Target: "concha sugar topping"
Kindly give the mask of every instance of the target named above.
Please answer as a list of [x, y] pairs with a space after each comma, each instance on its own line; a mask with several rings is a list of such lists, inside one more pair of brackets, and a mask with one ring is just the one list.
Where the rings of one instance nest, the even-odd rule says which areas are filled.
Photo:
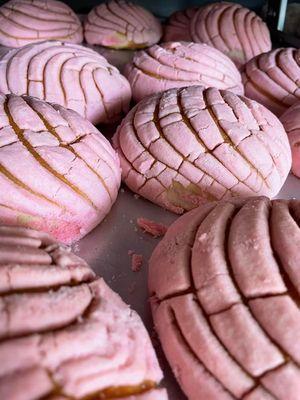
[[73, 254], [66, 248], [58, 244], [46, 234], [22, 228], [0, 226], [0, 359], [0, 398], [4, 400], [29, 400], [114, 399], [143, 400], [168, 400], [165, 390], [156, 388], [163, 377], [148, 335], [139, 317], [105, 283], [102, 278], [96, 278], [93, 272], [83, 260]]
[[111, 123], [119, 119], [128, 111], [131, 98], [131, 90], [128, 81], [119, 73], [118, 69], [108, 63], [106, 59], [94, 51], [83, 46], [53, 41], [27, 45], [20, 49], [14, 49], [0, 57], [0, 91], [4, 93], [13, 93], [19, 95], [27, 95], [37, 97], [43, 100], [57, 103], [63, 106], [74, 110], [94, 124], [103, 123]]
[[296, 400], [300, 392], [300, 314], [299, 310], [300, 290], [299, 252], [300, 240], [300, 202], [277, 200], [271, 202], [266, 197], [232, 202], [216, 202], [189, 212], [175, 222], [155, 249], [149, 263], [149, 283], [154, 321], [165, 353], [182, 388], [189, 400], [236, 400]]
[[159, 45], [154, 45], [147, 49], [135, 53], [132, 62], [128, 63], [124, 71], [125, 76], [127, 76], [132, 88], [134, 101], [139, 101], [149, 95], [172, 88], [199, 85], [207, 87], [215, 87], [219, 89], [227, 89], [238, 94], [244, 94], [244, 89], [241, 80], [241, 75], [232, 61], [225, 55], [213, 47], [204, 44], [187, 42], [170, 42]]
[[35, 42], [39, 42], [47, 40], [58, 40], [75, 43], [81, 43], [83, 39], [82, 25], [78, 17], [68, 5], [60, 1], [54, 0], [10, 0], [0, 7], [0, 44], [9, 47], [21, 47], [27, 44]]
[[122, 0], [111, 0], [95, 7], [91, 10], [86, 19], [84, 25], [84, 33], [87, 43], [100, 45], [117, 49], [128, 48], [134, 49], [147, 47], [158, 42], [162, 35], [162, 28], [160, 23], [149, 11], [138, 5]]
[[196, 42], [205, 43], [214, 47], [226, 54], [240, 67], [246, 62], [256, 55], [271, 50], [272, 45], [269, 31], [267, 26], [258, 15], [254, 12], [238, 4], [227, 2], [216, 2], [197, 9], [191, 9], [174, 14], [166, 28], [165, 40], [189, 40]]
[[211, 88], [205, 89], [199, 85], [187, 88], [173, 89], [144, 99], [133, 108], [122, 122], [114, 138], [114, 143], [121, 160], [123, 179], [130, 189], [157, 204], [179, 213], [196, 206], [204, 200], [224, 199], [237, 196], [255, 196], [260, 195], [275, 196], [283, 185], [291, 166], [291, 152], [287, 136], [281, 123], [274, 115], [263, 106], [254, 101], [227, 91]]
[[278, 116], [282, 115], [289, 107], [300, 100], [300, 49], [292, 48], [279, 48], [264, 54], [259, 55], [251, 60], [246, 64], [242, 75], [245, 88], [245, 92], [247, 96], [254, 99], [263, 104]]
[[96, 226], [108, 213], [117, 196], [120, 183], [120, 170], [118, 157], [105, 137], [90, 123], [75, 112], [58, 105], [48, 103], [38, 99], [25, 96], [0, 95], [0, 224], [22, 225], [51, 233], [55, 238], [67, 243], [80, 239]]
[[292, 171], [295, 176], [300, 177], [300, 102], [297, 102], [286, 111], [280, 118], [281, 121], [288, 135], [289, 140], [292, 152]]

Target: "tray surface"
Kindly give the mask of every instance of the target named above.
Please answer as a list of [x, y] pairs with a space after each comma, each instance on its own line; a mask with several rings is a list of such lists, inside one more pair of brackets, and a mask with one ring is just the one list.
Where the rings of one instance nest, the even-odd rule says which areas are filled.
[[[117, 201], [106, 219], [93, 231], [74, 246], [74, 251], [88, 262], [97, 273], [102, 276], [113, 289], [120, 294], [124, 301], [137, 311], [144, 322], [153, 340], [165, 377], [163, 384], [167, 387], [170, 400], [182, 400], [187, 399], [182, 393], [163, 355], [157, 338], [154, 332], [148, 300], [147, 283], [147, 264], [152, 251], [159, 240], [154, 238], [137, 228], [136, 221], [138, 217], [145, 217], [168, 225], [179, 217], [141, 198], [136, 198], [131, 191], [124, 187], [120, 191]], [[286, 199], [295, 198], [300, 198], [300, 180], [290, 175], [281, 191], [277, 197]], [[128, 253], [131, 249], [138, 254], [142, 254], [144, 259], [143, 266], [139, 272], [132, 272], [131, 267], [131, 259]]]

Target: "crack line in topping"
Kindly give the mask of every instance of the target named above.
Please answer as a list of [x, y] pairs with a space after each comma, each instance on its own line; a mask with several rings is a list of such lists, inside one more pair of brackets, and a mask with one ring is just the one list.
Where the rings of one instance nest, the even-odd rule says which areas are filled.
[[[192, 256], [193, 250], [198, 232], [203, 222], [216, 210], [217, 204], [201, 221], [196, 231], [191, 248], [189, 255], [189, 263], [190, 279], [193, 293], [195, 297], [194, 300], [199, 306], [203, 313], [211, 332], [216, 338], [224, 350], [229, 356], [240, 368], [245, 374], [249, 376], [256, 381], [258, 381], [259, 377], [253, 377], [244, 367], [234, 356], [222, 341], [219, 337], [214, 328], [211, 322], [210, 318], [211, 316], [221, 314], [229, 310], [238, 304], [244, 304], [251, 313], [251, 311], [247, 305], [246, 300], [243, 295], [236, 283], [231, 267], [228, 254], [228, 244], [229, 232], [233, 220], [235, 215], [239, 212], [239, 208], [235, 205], [233, 212], [226, 222], [226, 228], [224, 236], [224, 252], [228, 275], [230, 277], [235, 288], [240, 297], [245, 302], [236, 302], [219, 311], [214, 313], [208, 314], [205, 309], [202, 305], [199, 298], [198, 293], [201, 288], [197, 289], [195, 285], [193, 275]], [[269, 336], [265, 333], [264, 333], [267, 337]]]
[[[271, 226], [272, 226], [271, 220], [272, 216], [272, 209], [269, 213], [268, 223], [269, 227], [270, 247], [272, 251], [273, 256], [276, 261], [278, 265], [278, 269], [282, 279], [283, 279], [284, 283], [287, 288], [287, 292], [282, 294], [283, 295], [288, 295], [291, 299], [297, 306], [300, 310], [300, 293], [298, 293], [297, 289], [294, 285], [288, 273], [285, 268], [283, 263], [281, 261], [280, 256], [276, 251], [272, 242]], [[290, 215], [292, 216], [291, 212]]]
[[[228, 261], [226, 263], [228, 268], [228, 272], [234, 285], [240, 296], [243, 301], [242, 303], [237, 303], [228, 308], [229, 309], [237, 304], [243, 304], [247, 309], [254, 320], [258, 324], [262, 331], [264, 335], [280, 352], [282, 354], [285, 361], [278, 366], [266, 371], [260, 376], [252, 378], [258, 381], [265, 375], [270, 372], [285, 365], [290, 359], [290, 357], [281, 346], [274, 342], [267, 333], [254, 316], [249, 306], [248, 305], [248, 301], [254, 298], [245, 298], [243, 294], [240, 290], [233, 273], [229, 259], [228, 252], [228, 243], [224, 245], [225, 252], [225, 256]], [[191, 259], [192, 249], [195, 242], [196, 236], [199, 229], [204, 220], [214, 211], [215, 207], [209, 211], [209, 212], [199, 223], [198, 227], [195, 230], [195, 234], [193, 239], [193, 245], [189, 246], [191, 250], [189, 254], [189, 260], [188, 267], [189, 265], [191, 287], [185, 291], [187, 293], [174, 293], [160, 299], [159, 300], [160, 303], [164, 301], [190, 293], [194, 294], [195, 298], [194, 300], [198, 303], [210, 327], [212, 332], [218, 340], [223, 347], [223, 345], [218, 336], [213, 329], [209, 320], [210, 316], [227, 311], [225, 309], [213, 314], [208, 315], [202, 307], [200, 303], [194, 283], [193, 278], [191, 266]], [[228, 240], [229, 235], [228, 230], [230, 230], [231, 224], [234, 217], [239, 211], [243, 207], [235, 206], [234, 215], [228, 219], [226, 231], [224, 238]], [[237, 364], [237, 365], [249, 375], [240, 364], [229, 351], [225, 346], [224, 349], [229, 355]], [[299, 366], [295, 360], [291, 360], [296, 364], [299, 368]], [[268, 391], [261, 382], [260, 381], [261, 386], [262, 386]], [[259, 296], [255, 298], [263, 298], [263, 296]], [[273, 295], [274, 298], [278, 295]]]
[[[160, 136], [160, 137], [164, 139], [183, 160], [178, 168], [177, 173], [185, 160], [187, 162], [194, 166], [206, 175], [210, 177], [213, 181], [215, 181], [220, 184], [220, 185], [226, 189], [231, 192], [231, 188], [226, 187], [220, 182], [207, 172], [197, 165], [195, 165], [195, 162], [192, 162], [186, 157], [177, 150], [168, 139], [164, 136], [163, 131], [159, 123], [159, 119], [158, 115], [159, 111], [159, 107], [162, 99], [163, 99], [163, 95], [161, 95], [157, 102], [155, 110], [153, 114], [153, 121]], [[181, 92], [184, 91], [184, 88], [176, 91], [176, 96], [178, 100], [179, 93], [183, 93]], [[202, 154], [209, 153], [209, 152], [206, 146], [205, 145], [205, 149], [206, 151]], [[191, 180], [184, 175], [185, 174], [179, 173], [182, 175], [188, 180], [190, 181]], [[202, 92], [203, 96], [204, 99], [204, 92]], [[221, 163], [222, 164], [226, 169], [225, 165]], [[181, 113], [180, 111], [181, 116], [183, 117]], [[184, 123], [183, 119], [182, 120]]]
[[[248, 56], [251, 58], [252, 58], [258, 53], [255, 51], [254, 44], [254, 40], [257, 44], [257, 41], [255, 41], [255, 37], [253, 34], [253, 33], [255, 30], [254, 25], [253, 27], [253, 22], [255, 22], [256, 17], [251, 10], [248, 10], [244, 17], [244, 23], [243, 27], [245, 28], [245, 34], [247, 37], [250, 47], [251, 51], [251, 55]], [[250, 20], [249, 23], [248, 27], [247, 25], [247, 20]], [[247, 28], [247, 27], [250, 28], [250, 33]], [[249, 32], [251, 35], [250, 37], [248, 34]]]
[[152, 22], [150, 16], [146, 15], [144, 14], [146, 14], [143, 9], [139, 9], [141, 8], [137, 5], [134, 6], [132, 3], [128, 3], [130, 4], [127, 4], [127, 8], [126, 10], [123, 6], [126, 4], [120, 4], [120, 6], [125, 12], [127, 11], [133, 13], [130, 15], [134, 16], [135, 14], [135, 18], [142, 21], [143, 28], [142, 28], [141, 32], [143, 32], [146, 30], [152, 30]]
[[205, 371], [216, 383], [220, 385], [223, 390], [231, 396], [233, 400], [238, 400], [215, 376], [210, 372], [198, 357], [197, 355], [192, 348], [185, 337], [183, 332], [177, 319], [176, 316], [175, 312], [172, 306], [169, 306], [169, 311], [171, 322], [176, 333], [181, 341], [183, 345], [192, 357], [193, 358], [202, 366]]
[[[219, 131], [224, 140], [224, 142], [230, 144], [233, 149], [247, 162], [250, 168], [250, 169], [254, 170], [266, 185], [269, 189], [270, 188], [269, 184], [266, 182], [265, 178], [262, 174], [248, 158], [234, 143], [230, 137], [220, 124], [218, 119], [213, 110], [212, 106], [209, 105], [207, 99], [206, 94], [207, 93], [203, 92], [203, 98], [206, 105], [206, 107]], [[221, 91], [219, 91], [220, 95], [222, 98], [224, 102], [224, 104], [228, 105], [234, 114], [237, 120], [239, 123], [239, 119], [235, 112], [234, 108], [230, 107], [226, 100], [224, 98]], [[247, 186], [249, 187], [247, 184], [236, 177], [238, 181], [243, 183]], [[253, 188], [252, 191], [254, 192]], [[232, 175], [234, 175], [233, 172]]]
[[19, 128], [13, 119], [10, 113], [8, 104], [8, 100], [7, 98], [4, 104], [4, 110], [10, 122], [10, 124], [20, 141], [25, 148], [43, 168], [47, 170], [51, 174], [70, 188], [74, 192], [88, 203], [95, 209], [97, 210], [97, 208], [90, 198], [80, 189], [74, 184], [69, 181], [64, 176], [59, 173], [48, 164], [48, 162], [43, 159], [34, 148], [28, 141], [24, 136], [24, 130]]
[[[265, 131], [265, 126], [261, 124], [260, 124], [255, 115], [255, 113], [253, 113], [253, 111], [252, 107], [249, 107], [242, 96], [240, 99], [250, 111], [252, 115], [252, 116], [255, 120], [261, 131], [269, 137], [268, 132]], [[255, 137], [261, 141], [264, 145], [273, 161], [274, 161], [274, 159], [272, 154], [267, 148], [263, 141], [259, 137], [255, 135]], [[280, 147], [281, 147], [284, 149], [285, 153], [287, 149], [286, 145], [281, 142], [282, 141], [277, 138], [275, 139], [280, 143]], [[280, 177], [283, 177], [278, 169], [277, 164], [274, 162], [273, 169], [275, 165], [275, 167], [277, 170]], [[269, 174], [266, 178], [267, 178], [271, 175]], [[289, 150], [291, 148], [289, 147], [288, 147]], [[268, 126], [270, 126], [269, 124], [268, 122]]]
[[[282, 347], [273, 340], [268, 334], [264, 328], [255, 317], [251, 309], [248, 304], [249, 301], [254, 299], [254, 297], [249, 298], [245, 297], [238, 284], [236, 280], [234, 272], [233, 272], [229, 256], [228, 247], [229, 232], [230, 232], [233, 219], [234, 219], [237, 214], [244, 206], [239, 209], [236, 207], [232, 216], [228, 221], [224, 238], [225, 239], [224, 246], [225, 257], [227, 268], [228, 273], [236, 290], [238, 293], [242, 301], [241, 303], [246, 307], [250, 314], [253, 320], [258, 324], [262, 331], [264, 335], [280, 352], [283, 356], [284, 359], [289, 359], [289, 356]], [[260, 299], [260, 296], [257, 296], [256, 299]], [[270, 215], [270, 207], [268, 210]], [[274, 297], [278, 296], [275, 293]], [[219, 312], [222, 313], [222, 311]]]
[[[260, 39], [262, 38], [263, 34], [261, 28], [264, 24], [264, 22], [263, 21], [258, 19], [256, 15], [254, 15], [251, 21], [252, 32], [253, 34], [253, 38], [258, 46], [260, 51], [260, 53], [264, 53], [266, 50], [263, 46], [263, 44]], [[256, 35], [259, 28], [261, 32], [260, 35]], [[267, 46], [269, 46], [268, 42], [264, 44]]]
[[[247, 79], [246, 83], [245, 81], [245, 86], [249, 81], [256, 91], [260, 93], [270, 101], [274, 103], [281, 108], [281, 109], [286, 107], [286, 106], [282, 104], [282, 102], [275, 97], [269, 92], [263, 89], [262, 86], [258, 86], [256, 82], [253, 80], [252, 79], [251, 75], [249, 75], [247, 69], [247, 64], [243, 72]], [[250, 61], [251, 64], [255, 62], [255, 60], [254, 59]], [[257, 63], [256, 66], [258, 70], [259, 68], [257, 67]]]
[[[143, 381], [142, 383], [136, 386], [130, 385], [131, 386], [109, 387], [81, 398], [82, 400], [105, 399], [121, 398], [126, 396], [142, 394], [158, 387], [156, 383], [149, 381]], [[43, 367], [53, 384], [53, 388], [50, 394], [41, 397], [42, 400], [51, 399], [55, 395], [59, 395], [66, 396], [67, 399], [76, 399], [72, 396], [65, 395], [62, 387], [58, 384], [54, 378], [55, 369], [54, 371], [52, 371], [46, 367]], [[81, 320], [86, 319], [94, 313], [94, 306], [100, 302], [101, 298], [95, 298], [88, 284], [87, 286], [91, 293], [92, 297], [90, 302], [83, 312], [80, 317]], [[38, 332], [39, 338], [39, 343], [41, 343], [44, 335], [47, 335], [62, 331], [78, 324], [78, 316], [74, 321], [58, 328], [48, 330], [44, 332]], [[8, 340], [16, 340], [20, 337], [23, 339], [32, 336], [32, 332], [25, 335], [18, 335], [10, 336]], [[73, 285], [79, 287], [85, 284], [81, 282], [78, 284]], [[5, 306], [5, 296], [1, 296]], [[40, 353], [42, 360], [45, 356], [41, 353]], [[71, 361], [71, 357], [63, 362]], [[122, 365], [126, 365], [127, 360], [126, 359]], [[7, 317], [9, 320], [9, 314], [7, 310]], [[59, 288], [65, 287], [70, 285], [64, 285]], [[1, 344], [5, 339], [5, 338], [0, 341]], [[85, 355], [90, 357], [91, 354]]]
[[[108, 2], [104, 4], [109, 12], [110, 13], [118, 19], [122, 21], [126, 22], [131, 25], [130, 22], [130, 21], [124, 19], [126, 18], [123, 18], [124, 15], [121, 10], [122, 17], [119, 15], [110, 7], [112, 5]], [[117, 8], [119, 5], [120, 4], [116, 4]]]
[[109, 119], [109, 113], [105, 103], [104, 96], [103, 92], [102, 92], [97, 80], [95, 76], [95, 71], [97, 70], [93, 70], [92, 72], [92, 76], [94, 81], [94, 83], [99, 93], [102, 100], [103, 108], [105, 113], [106, 119]]
[[[26, 99], [22, 98], [30, 108], [36, 113], [43, 123], [48, 131], [59, 141], [59, 147], [61, 147], [69, 151], [84, 163], [88, 169], [92, 172], [98, 177], [108, 194], [110, 198], [111, 203], [113, 202], [111, 193], [110, 192], [107, 185], [106, 184], [104, 178], [95, 170], [88, 164], [88, 162], [81, 157], [72, 146], [72, 143], [66, 144], [63, 143], [60, 137], [57, 133], [55, 129], [44, 116], [43, 116], [28, 103]], [[78, 137], [74, 143], [73, 141], [73, 144], [82, 139], [84, 137]], [[90, 150], [91, 150], [89, 146], [88, 146]], [[106, 165], [108, 165], [107, 162]]]
[[[28, 186], [16, 177], [1, 164], [0, 165], [0, 173], [2, 174], [15, 185], [35, 196], [40, 198], [60, 208], [65, 211], [65, 207], [62, 205], [53, 200], [48, 198], [44, 195], [34, 191]], [[10, 208], [15, 211], [17, 210], [6, 205], [5, 206], [5, 207]], [[28, 212], [24, 212], [25, 215]], [[19, 210], [16, 211], [20, 212]]]
[[[220, 130], [220, 128], [222, 129], [217, 121], [214, 114], [212, 115], [213, 112], [210, 107], [207, 103], [204, 92], [203, 93], [203, 99], [206, 105], [206, 109], [209, 113], [217, 127], [220, 132], [221, 136], [223, 137], [224, 141], [211, 150], [207, 148], [207, 147], [201, 138], [194, 129], [191, 123], [185, 113], [184, 109], [182, 105], [182, 93], [185, 89], [181, 89], [179, 93], [178, 100], [178, 104], [184, 123], [188, 126], [191, 131], [201, 144], [206, 150], [205, 152], [210, 154], [220, 162], [228, 171], [233, 176], [238, 180], [238, 183], [241, 182], [250, 189], [250, 191], [255, 193], [255, 191], [245, 182], [251, 174], [251, 171], [244, 181], [240, 180], [232, 171], [228, 170], [227, 165], [223, 164], [222, 159], [217, 156], [214, 152], [217, 148], [227, 142], [226, 139]], [[233, 149], [239, 153], [245, 160], [245, 158], [237, 149], [232, 141], [230, 143]]]
[[[212, 78], [215, 80], [220, 80], [213, 76], [199, 72], [192, 71], [185, 68], [176, 66], [168, 64], [160, 58], [155, 58], [147, 49], [143, 51], [148, 57], [164, 66], [168, 67], [174, 71], [178, 71], [178, 70], [186, 72], [196, 74], [200, 74], [197, 80], [201, 81], [202, 77], [207, 78]], [[133, 66], [142, 72], [147, 75], [154, 77], [154, 78], [162, 80], [162, 79], [170, 81], [180, 81], [185, 82], [191, 80], [188, 78], [185, 79], [176, 77], [176, 78], [167, 77], [162, 75], [158, 75], [144, 68], [132, 61]], [[188, 57], [179, 55], [177, 58], [193, 62], [201, 67], [201, 61]], [[218, 69], [219, 60], [215, 60], [215, 59], [207, 55], [205, 55], [206, 58], [210, 58], [213, 62], [218, 64], [213, 68], [220, 72], [223, 72]], [[224, 72], [223, 75], [224, 77], [231, 78], [231, 76], [227, 75], [227, 70], [225, 75]], [[238, 82], [231, 81], [233, 85], [238, 86]], [[169, 55], [169, 53], [164, 48], [165, 53]], [[224, 79], [219, 81], [224, 83]], [[208, 67], [212, 69], [212, 66]]]
[[[101, 24], [101, 20], [103, 20], [113, 25], [119, 26], [118, 27], [122, 30], [124, 30], [124, 27], [118, 22], [114, 20], [109, 19], [109, 13], [104, 14], [106, 15], [101, 15], [97, 12], [99, 12], [98, 8], [101, 6], [98, 6], [94, 8], [94, 11], [98, 19], [95, 20], [90, 22], [91, 25], [94, 25], [102, 29], [111, 30], [111, 28], [107, 27], [103, 27], [102, 25], [98, 25], [97, 22], [100, 24]], [[118, 33], [123, 34], [123, 32], [121, 31], [117, 31]], [[104, 6], [108, 7], [107, 6], [106, 2], [103, 6]], [[109, 11], [110, 13], [110, 10], [106, 10]]]
[[[194, 230], [191, 234], [191, 242], [187, 244], [185, 244], [189, 247], [188, 260], [187, 267], [188, 271], [189, 279], [190, 284], [188, 288], [181, 292], [180, 296], [183, 294], [188, 294], [192, 293], [193, 294], [197, 297], [197, 291], [195, 288], [194, 281], [193, 283], [192, 268], [191, 262], [192, 256], [192, 249], [194, 245], [196, 238], [197, 233], [202, 223], [215, 209], [217, 205], [216, 203], [213, 203], [212, 207], [208, 209], [207, 213], [201, 216], [201, 218]], [[157, 297], [155, 291], [152, 295], [157, 298], [160, 303], [166, 300], [171, 299], [174, 297], [178, 297], [177, 295], [179, 292], [175, 292], [163, 297]], [[176, 236], [174, 239], [175, 239], [176, 242]], [[184, 292], [187, 291], [187, 293]]]
[[[39, 4], [34, 4], [33, 0], [32, 2], [31, 0], [30, 4], [27, 3], [27, 5], [30, 5], [32, 7], [37, 8], [40, 12], [40, 10], [45, 11], [50, 14], [52, 14], [51, 13], [55, 15], [59, 12], [60, 14], [73, 17], [73, 13], [72, 10], [67, 10], [63, 7], [56, 8], [52, 10], [53, 9], [49, 8], [40, 7]], [[13, 9], [15, 12], [16, 8], [13, 6], [14, 7]], [[6, 6], [7, 8], [7, 3]], [[53, 7], [52, 4], [51, 6]], [[67, 12], [62, 12], [65, 11]]]
[[[1, 7], [4, 9], [6, 9], [13, 12], [14, 13], [18, 14], [35, 19], [39, 21], [48, 22], [60, 22], [64, 23], [69, 24], [73, 21], [70, 20], [62, 20], [48, 19], [42, 18], [36, 15], [34, 15], [34, 16], [27, 13], [22, 9], [22, 10], [14, 8], [10, 8], [9, 5], [10, 4], [6, 4]], [[24, 26], [20, 24], [22, 26], [26, 28], [28, 28], [28, 26]], [[30, 28], [30, 29], [34, 29], [31, 25]], [[7, 18], [7, 16], [3, 16], [6, 18]], [[74, 23], [76, 22], [74, 19]], [[15, 22], [14, 19], [13, 22]]]
[[[200, 166], [195, 166], [194, 162], [189, 161], [188, 159], [179, 152], [177, 150], [164, 136], [159, 124], [158, 113], [160, 101], [161, 101], [163, 96], [161, 95], [156, 101], [156, 106], [155, 110], [153, 114], [153, 121], [155, 125], [160, 137], [153, 142], [150, 143], [149, 147], [156, 141], [161, 138], [167, 142], [179, 156], [183, 159], [178, 169], [178, 170], [173, 168], [175, 167], [167, 166], [171, 169], [179, 173], [179, 169], [182, 164], [185, 161], [193, 165], [202, 172], [216, 182], [226, 189], [226, 193], [231, 192], [231, 188], [226, 188], [223, 184], [213, 177], [207, 172], [199, 167]], [[142, 147], [155, 159], [157, 158], [152, 154], [150, 150], [144, 146], [139, 137], [138, 132], [135, 127], [134, 123], [135, 115], [140, 107], [137, 106], [136, 110], [131, 123], [132, 131], [134, 135]], [[119, 139], [120, 148], [125, 157], [126, 160], [131, 164], [132, 168], [145, 178], [147, 178], [134, 168], [131, 163], [126, 157], [121, 145], [120, 141]], [[186, 177], [183, 173], [180, 172], [181, 175], [190, 182], [190, 179]], [[227, 167], [220, 162], [225, 168]], [[177, 94], [178, 97], [178, 91]]]
[[[224, 3], [224, 6], [222, 10], [218, 10], [218, 18], [216, 22], [217, 22], [218, 30], [218, 36], [223, 42], [229, 51], [231, 50], [231, 46], [229, 42], [229, 45], [228, 43], [224, 36], [222, 36], [222, 26], [224, 23], [224, 14], [226, 14], [228, 10], [232, 7], [231, 5], [227, 5], [227, 8]], [[212, 39], [212, 43], [213, 41], [213, 37], [211, 37]], [[217, 45], [216, 48], [218, 48]], [[225, 22], [226, 24], [226, 19]], [[211, 14], [211, 11], [210, 12]]]
[[[66, 328], [70, 328], [77, 325], [79, 322], [78, 323], [78, 319], [80, 316], [80, 320], [83, 321], [92, 315], [94, 306], [100, 300], [95, 298], [89, 286], [89, 283], [79, 283], [77, 286], [75, 283], [74, 287], [87, 286], [92, 295], [90, 303], [87, 306], [79, 317], [78, 316], [72, 321], [62, 326], [60, 326], [56, 328], [49, 329], [45, 331], [40, 331], [36, 333], [36, 334], [40, 336], [40, 340], [41, 339], [43, 335], [47, 335], [51, 333], [51, 334], [65, 330]], [[8, 339], [12, 341], [16, 339], [17, 340], [21, 338], [30, 338], [33, 334], [33, 332], [30, 332], [26, 334], [17, 334], [11, 335], [7, 337], [2, 337], [4, 338], [0, 339], [0, 344], [4, 343]], [[69, 285], [64, 285], [60, 287], [68, 286]], [[1, 299], [6, 296], [1, 297]], [[46, 293], [48, 292], [43, 292]]]
[[[235, 37], [239, 43], [239, 49], [235, 49], [242, 52], [243, 54], [243, 61], [247, 61], [245, 59], [246, 57], [244, 47], [242, 42], [240, 38], [238, 26], [236, 23], [237, 22], [236, 20], [237, 14], [239, 14], [242, 9], [242, 7], [237, 7], [234, 11], [232, 16], [232, 20], [235, 32], [236, 33]], [[241, 28], [244, 32], [246, 39], [248, 42], [249, 44], [249, 39], [247, 33], [246, 33], [244, 28], [245, 24], [245, 15], [243, 15], [243, 23], [241, 27]]]
[[[287, 78], [294, 84], [298, 86], [297, 82], [296, 82], [280, 67], [280, 63], [279, 58], [285, 55], [281, 53], [284, 53], [285, 49], [277, 49], [279, 50], [275, 52], [275, 68], [278, 68], [285, 76]], [[299, 89], [297, 87], [293, 93], [284, 87], [281, 81], [276, 79], [276, 74], [275, 76], [275, 80], [271, 75], [270, 77], [269, 73], [271, 69], [266, 69], [268, 70], [264, 70], [264, 71], [270, 78], [271, 79], [284, 90], [287, 92], [287, 95], [283, 100], [287, 97], [291, 96], [291, 95], [295, 97], [295, 101], [299, 100], [299, 96], [296, 96], [295, 92]], [[290, 59], [287, 55], [284, 60], [287, 60], [287, 64], [289, 64]], [[286, 105], [285, 102], [284, 105]]]

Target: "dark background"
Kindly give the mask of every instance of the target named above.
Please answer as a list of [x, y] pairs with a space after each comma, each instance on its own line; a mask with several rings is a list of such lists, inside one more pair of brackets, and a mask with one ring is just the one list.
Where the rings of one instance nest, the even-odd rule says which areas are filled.
[[[155, 0], [138, 0], [133, 2], [141, 5], [153, 12], [156, 16], [165, 17], [169, 16], [173, 12], [177, 10], [183, 9], [190, 6], [201, 5], [212, 2], [214, 1], [196, 0], [167, 0], [163, 1]], [[64, 2], [71, 6], [77, 13], [86, 13], [94, 6], [104, 1], [98, 0], [64, 0]], [[236, 2], [244, 5], [256, 11], [260, 11], [261, 8], [264, 3], [264, 0], [240, 0], [242, 1], [234, 1]], [[7, 1], [0, 0], [0, 5], [4, 4]], [[233, 2], [234, 0], [230, 0]]]

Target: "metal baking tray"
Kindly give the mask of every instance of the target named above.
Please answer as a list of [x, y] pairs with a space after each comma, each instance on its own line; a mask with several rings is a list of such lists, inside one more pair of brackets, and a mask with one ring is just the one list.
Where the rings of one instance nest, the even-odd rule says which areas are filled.
[[[98, 275], [102, 276], [106, 281], [133, 309], [137, 311], [143, 320], [154, 343], [165, 377], [163, 385], [167, 388], [170, 400], [182, 400], [187, 399], [182, 393], [165, 359], [154, 331], [148, 299], [147, 283], [148, 259], [159, 240], [141, 231], [136, 224], [137, 218], [142, 216], [168, 225], [179, 217], [141, 198], [137, 198], [127, 187], [122, 187], [117, 200], [110, 213], [100, 225], [74, 246], [74, 251], [88, 262]], [[281, 191], [277, 197], [286, 199], [295, 198], [300, 198], [300, 180], [290, 175]], [[139, 272], [132, 272], [131, 267], [131, 259], [128, 254], [128, 250], [133, 250], [138, 254], [143, 254], [143, 266]]]

